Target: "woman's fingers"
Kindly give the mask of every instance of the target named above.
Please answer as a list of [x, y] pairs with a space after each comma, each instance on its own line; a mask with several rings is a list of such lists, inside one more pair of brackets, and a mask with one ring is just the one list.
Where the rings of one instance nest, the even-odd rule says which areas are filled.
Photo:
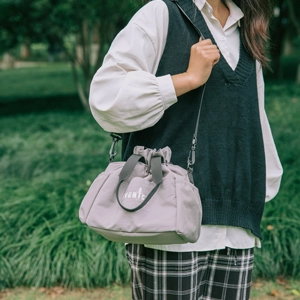
[[220, 56], [220, 52], [216, 45], [214, 45], [210, 39], [204, 40], [200, 38], [198, 43], [194, 44], [191, 48], [191, 52], [188, 70], [186, 72], [190, 77], [193, 86], [197, 87], [201, 85], [207, 81], [211, 73], [213, 66], [219, 62]]
[[204, 84], [208, 79], [211, 73], [213, 66], [219, 61], [220, 57], [220, 52], [216, 45], [214, 45], [210, 39], [203, 40], [201, 37], [198, 42], [191, 47], [190, 58], [188, 68], [186, 72], [172, 76], [172, 78], [177, 96], [181, 95]]

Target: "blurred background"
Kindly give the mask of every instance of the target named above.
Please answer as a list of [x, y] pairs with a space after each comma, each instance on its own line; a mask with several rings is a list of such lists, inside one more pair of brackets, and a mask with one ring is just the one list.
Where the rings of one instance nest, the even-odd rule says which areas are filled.
[[[108, 151], [110, 147], [110, 136], [98, 126], [89, 113], [88, 102], [88, 92], [92, 77], [101, 64], [113, 38], [143, 3], [138, 0], [91, 0], [87, 1], [73, 0], [0, 0], [0, 290], [20, 286], [49, 287], [53, 286], [76, 287], [102, 287], [117, 283], [129, 283], [129, 273], [123, 245], [106, 241], [82, 225], [78, 219], [78, 209], [81, 201], [90, 184], [99, 172], [103, 171], [108, 162]], [[281, 280], [285, 278], [300, 280], [300, 92], [300, 0], [276, 0], [273, 18], [271, 24], [271, 38], [270, 57], [272, 61], [272, 71], [265, 71], [266, 89], [266, 108], [279, 154], [285, 171], [280, 192], [274, 200], [267, 204], [262, 222], [263, 246], [261, 250], [256, 250], [254, 277], [260, 279]]]

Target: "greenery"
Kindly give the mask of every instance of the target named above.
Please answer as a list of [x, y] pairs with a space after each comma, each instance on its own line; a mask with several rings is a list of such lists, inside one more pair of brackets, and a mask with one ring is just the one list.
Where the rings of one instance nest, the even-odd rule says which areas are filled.
[[[19, 286], [32, 286], [99, 287], [120, 283], [127, 283], [129, 279], [129, 272], [124, 250], [124, 245], [107, 241], [81, 224], [78, 219], [78, 209], [81, 201], [92, 180], [107, 166], [110, 143], [110, 135], [102, 131], [90, 114], [82, 112], [56, 112], [9, 116], [0, 118], [0, 275], [0, 289]], [[263, 239], [263, 249], [256, 251], [255, 277], [273, 279], [280, 275], [299, 278], [300, 260], [299, 252], [300, 242], [300, 157], [300, 131], [300, 87], [287, 83], [281, 85], [269, 83], [267, 89], [266, 109], [273, 129], [274, 136], [285, 171], [280, 193], [274, 200], [267, 204], [262, 223]]]
[[29, 68], [11, 69], [0, 72], [0, 103], [19, 101], [23, 99], [30, 99], [50, 97], [63, 97], [68, 95], [76, 96], [76, 88], [72, 78], [71, 67], [68, 63], [56, 63], [52, 64], [46, 63], [40, 63], [35, 66]]
[[41, 112], [47, 110], [59, 109], [68, 111], [75, 110], [82, 110], [82, 106], [78, 97], [72, 76], [70, 64], [64, 63], [42, 63], [30, 62], [31, 66], [26, 68], [11, 69], [0, 72], [0, 116], [21, 113]]
[[45, 113], [45, 114], [9, 117], [0, 119], [1, 134], [0, 155], [0, 179], [1, 183], [0, 192], [0, 288], [22, 285], [31, 286], [50, 286], [61, 284], [71, 287], [78, 287], [105, 286], [117, 282], [128, 282], [128, 277], [127, 263], [124, 256], [124, 246], [106, 241], [80, 223], [78, 219], [78, 211], [79, 205], [91, 181], [107, 162], [107, 153], [110, 146], [106, 135], [92, 119], [89, 114], [79, 113]]
[[257, 251], [256, 262], [256, 276], [268, 278], [274, 278], [279, 274], [286, 276], [299, 277], [300, 263], [299, 251], [300, 247], [300, 161], [299, 152], [300, 154], [300, 121], [299, 117], [300, 107], [300, 87], [292, 84], [277, 84], [268, 85], [266, 91], [267, 96], [266, 103], [266, 107], [273, 132], [280, 158], [284, 168], [284, 174], [279, 195], [272, 201], [266, 205], [264, 216], [262, 221], [263, 237], [263, 246], [262, 250]]
[[131, 294], [131, 290], [129, 286], [119, 286], [115, 285], [107, 288], [99, 288], [90, 290], [82, 289], [76, 289], [68, 290], [61, 287], [55, 287], [47, 289], [46, 288], [32, 289], [19, 288], [7, 290], [2, 293], [2, 295], [0, 291], [0, 300], [48, 300], [52, 299], [67, 300], [108, 300], [106, 299], [115, 300], [121, 300], [130, 299]]
[[0, 54], [10, 51], [21, 44], [26, 48], [29, 54], [31, 44], [35, 42], [47, 44], [47, 48], [50, 59], [53, 59], [57, 53], [63, 53], [71, 63], [72, 67], [73, 77], [75, 81], [77, 91], [83, 107], [88, 111], [88, 99], [89, 87], [93, 76], [100, 65], [115, 35], [125, 26], [127, 22], [142, 3], [138, 1], [125, 0], [121, 1], [113, 0], [91, 0], [87, 1], [75, 0], [26, 0], [20, 1], [10, 0], [0, 1]]

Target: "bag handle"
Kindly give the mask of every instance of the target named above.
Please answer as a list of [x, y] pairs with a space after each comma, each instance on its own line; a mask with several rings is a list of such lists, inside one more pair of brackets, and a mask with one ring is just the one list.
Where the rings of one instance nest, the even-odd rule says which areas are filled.
[[132, 173], [136, 165], [143, 156], [135, 154], [132, 154], [126, 162], [121, 171], [119, 177], [119, 182], [116, 191], [116, 195], [118, 203], [123, 209], [129, 212], [134, 212], [140, 209], [146, 205], [158, 189], [163, 179], [162, 174], [161, 160], [161, 156], [157, 156], [153, 155], [151, 159], [151, 165], [148, 167], [151, 169], [153, 181], [156, 185], [154, 187], [143, 201], [143, 202], [136, 207], [131, 209], [126, 207], [125, 206], [121, 204], [121, 202], [119, 198], [119, 190], [121, 186], [121, 185]]

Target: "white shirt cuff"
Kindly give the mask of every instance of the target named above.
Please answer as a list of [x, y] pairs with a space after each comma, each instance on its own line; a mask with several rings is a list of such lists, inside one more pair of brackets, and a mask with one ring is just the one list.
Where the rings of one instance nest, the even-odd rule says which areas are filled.
[[158, 88], [160, 92], [162, 102], [164, 109], [165, 110], [178, 101], [177, 100], [177, 99], [174, 87], [173, 82], [170, 75], [164, 75], [166, 76], [157, 77], [157, 80]]

